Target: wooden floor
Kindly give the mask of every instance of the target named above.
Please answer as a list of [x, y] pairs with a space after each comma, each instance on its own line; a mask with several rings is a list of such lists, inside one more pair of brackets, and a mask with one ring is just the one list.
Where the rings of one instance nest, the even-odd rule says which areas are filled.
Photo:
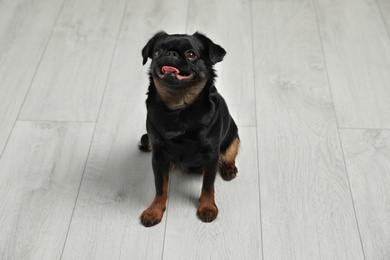
[[[0, 259], [265, 259], [309, 259], [390, 259], [390, 2], [386, 0], [242, 0], [238, 1], [178, 0], [0, 0]], [[137, 142], [145, 130], [147, 79], [147, 66], [142, 66], [141, 49], [155, 32], [162, 29], [170, 33], [203, 32], [228, 51], [225, 61], [217, 65], [218, 75], [217, 88], [225, 98], [238, 125], [242, 143], [238, 161], [239, 175], [233, 182], [225, 182], [218, 176], [216, 182], [216, 200], [220, 214], [214, 223], [204, 224], [195, 216], [202, 178], [172, 172], [168, 208], [162, 223], [148, 230], [140, 224], [139, 217], [155, 196], [150, 154], [138, 152]]]

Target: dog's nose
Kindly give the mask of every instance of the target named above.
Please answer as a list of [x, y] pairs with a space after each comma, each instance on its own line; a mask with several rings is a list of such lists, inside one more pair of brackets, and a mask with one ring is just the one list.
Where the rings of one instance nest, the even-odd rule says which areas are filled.
[[177, 57], [180, 55], [175, 51], [168, 51], [166, 55], [168, 56]]

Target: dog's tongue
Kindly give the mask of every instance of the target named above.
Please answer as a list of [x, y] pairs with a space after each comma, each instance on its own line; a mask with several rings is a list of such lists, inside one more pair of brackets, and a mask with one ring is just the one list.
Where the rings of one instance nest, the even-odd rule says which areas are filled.
[[162, 71], [164, 74], [169, 73], [178, 74], [180, 71], [174, 67], [170, 66], [163, 66], [162, 69]]

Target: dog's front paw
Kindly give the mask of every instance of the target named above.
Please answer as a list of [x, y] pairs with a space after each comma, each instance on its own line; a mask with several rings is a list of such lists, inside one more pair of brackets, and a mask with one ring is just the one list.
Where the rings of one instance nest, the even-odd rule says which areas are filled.
[[218, 209], [216, 205], [210, 204], [206, 204], [204, 205], [200, 205], [198, 209], [198, 215], [200, 219], [204, 222], [211, 222], [217, 218], [218, 213]]
[[152, 208], [150, 207], [143, 212], [140, 218], [141, 218], [141, 223], [146, 227], [151, 227], [161, 222], [163, 216], [164, 210], [160, 208]]

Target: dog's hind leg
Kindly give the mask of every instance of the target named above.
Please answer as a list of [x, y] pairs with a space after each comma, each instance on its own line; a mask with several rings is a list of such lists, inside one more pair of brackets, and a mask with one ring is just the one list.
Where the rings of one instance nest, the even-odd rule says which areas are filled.
[[233, 141], [226, 150], [226, 151], [220, 153], [219, 164], [219, 168], [221, 177], [225, 180], [231, 180], [237, 176], [238, 169], [237, 168], [235, 164], [235, 160], [238, 153], [240, 140], [238, 139], [240, 138], [235, 138]]
[[139, 149], [145, 152], [150, 152], [152, 150], [152, 146], [150, 142], [148, 134], [144, 134], [141, 138], [139, 146]]

